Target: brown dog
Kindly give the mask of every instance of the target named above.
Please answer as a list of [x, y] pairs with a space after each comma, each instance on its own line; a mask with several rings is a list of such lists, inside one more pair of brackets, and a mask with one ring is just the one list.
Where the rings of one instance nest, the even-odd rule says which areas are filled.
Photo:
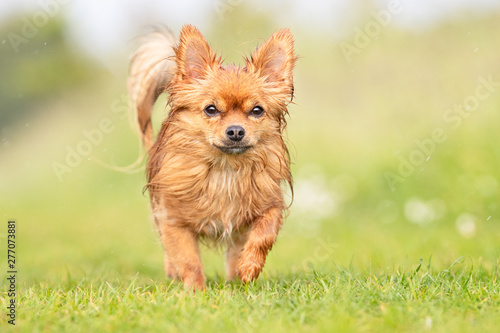
[[[194, 26], [183, 26], [177, 46], [171, 32], [158, 30], [146, 36], [132, 59], [129, 81], [129, 89], [144, 143], [149, 152], [147, 174], [153, 214], [165, 253], [164, 266], [168, 276], [181, 279], [187, 287], [201, 289], [205, 288], [205, 279], [197, 241], [204, 239], [227, 245], [226, 269], [229, 280], [237, 275], [244, 283], [256, 279], [262, 270], [268, 253], [275, 242], [283, 220], [284, 203], [282, 185], [287, 182], [291, 187], [290, 160], [282, 135], [286, 123], [287, 107], [293, 96], [293, 70], [296, 59], [293, 48], [293, 37], [288, 29], [280, 30], [256, 50], [249, 59], [245, 59], [245, 66], [223, 65], [220, 57], [215, 55], [199, 31]], [[165, 92], [169, 93], [170, 112], [163, 124], [154, 143], [151, 122], [152, 107], [158, 96]]]

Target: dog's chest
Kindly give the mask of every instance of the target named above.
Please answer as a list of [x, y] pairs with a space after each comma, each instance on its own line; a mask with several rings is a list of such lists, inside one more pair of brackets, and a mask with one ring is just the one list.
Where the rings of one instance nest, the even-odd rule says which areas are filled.
[[265, 167], [243, 166], [238, 168], [227, 165], [211, 165], [200, 163], [199, 160], [191, 163], [176, 163], [176, 159], [167, 159], [164, 168], [161, 194], [163, 205], [168, 213], [168, 220], [188, 226], [196, 233], [216, 239], [231, 235], [235, 231], [241, 231], [250, 224], [267, 209], [281, 200], [280, 178], [275, 175], [271, 175]]
[[199, 232], [209, 235], [218, 236], [230, 235], [234, 229], [238, 229], [243, 224], [253, 218], [258, 213], [255, 205], [254, 196], [263, 196], [253, 186], [253, 182], [250, 175], [239, 173], [232, 170], [213, 170], [207, 174], [205, 181], [205, 185], [199, 196], [198, 206], [200, 207]]

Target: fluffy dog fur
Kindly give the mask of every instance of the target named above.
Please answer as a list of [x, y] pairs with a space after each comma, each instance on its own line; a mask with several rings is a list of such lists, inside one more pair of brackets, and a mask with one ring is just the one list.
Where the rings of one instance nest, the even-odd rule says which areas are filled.
[[[290, 162], [287, 148], [281, 135], [286, 125], [287, 106], [293, 97], [293, 80], [292, 73], [296, 59], [293, 48], [293, 37], [288, 28], [278, 31], [249, 57], [244, 59], [245, 66], [223, 65], [221, 58], [216, 56], [201, 34], [194, 26], [183, 26], [177, 45], [171, 33], [160, 29], [144, 37], [131, 62], [129, 90], [144, 143], [149, 152], [147, 175], [153, 214], [165, 254], [164, 265], [167, 276], [181, 279], [188, 288], [205, 289], [205, 279], [197, 242], [201, 239], [226, 246], [226, 269], [229, 280], [237, 276], [244, 282], [256, 279], [262, 270], [268, 253], [275, 242], [282, 223], [285, 206], [282, 187], [283, 183], [291, 184]], [[154, 142], [151, 122], [151, 110], [158, 96], [165, 92], [169, 94], [170, 111]]]

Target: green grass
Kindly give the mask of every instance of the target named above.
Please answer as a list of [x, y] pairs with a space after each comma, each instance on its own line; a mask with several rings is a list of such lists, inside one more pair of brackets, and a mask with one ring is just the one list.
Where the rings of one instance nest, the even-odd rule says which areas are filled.
[[194, 294], [185, 290], [178, 282], [154, 282], [142, 275], [128, 277], [118, 276], [112, 277], [109, 272], [100, 272], [97, 276], [78, 279], [68, 276], [63, 283], [39, 283], [23, 290], [20, 298], [21, 306], [19, 318], [20, 330], [36, 332], [53, 331], [89, 332], [106, 331], [182, 331], [186, 332], [199, 331], [209, 332], [236, 331], [246, 332], [259, 331], [356, 332], [390, 331], [419, 332], [425, 331], [440, 332], [494, 332], [500, 323], [500, 287], [497, 281], [497, 266], [492, 272], [481, 267], [463, 267], [463, 260], [458, 260], [447, 269], [437, 272], [421, 263], [412, 267], [367, 273], [357, 273], [350, 269], [338, 268], [328, 273], [317, 272], [269, 276], [249, 285], [210, 279], [206, 291]]

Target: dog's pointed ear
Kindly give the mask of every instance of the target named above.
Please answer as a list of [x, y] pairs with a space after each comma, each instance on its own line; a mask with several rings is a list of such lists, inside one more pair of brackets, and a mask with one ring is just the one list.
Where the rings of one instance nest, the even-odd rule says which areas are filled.
[[182, 80], [203, 79], [206, 75], [208, 70], [219, 64], [219, 61], [198, 29], [191, 25], [185, 25], [182, 29], [180, 35], [180, 40], [178, 45], [174, 50], [176, 55], [177, 73], [181, 78]]
[[264, 44], [257, 48], [247, 63], [247, 67], [251, 67], [260, 75], [264, 77], [266, 82], [275, 83], [283, 83], [288, 86], [293, 90], [293, 70], [297, 58], [294, 54], [294, 39], [289, 29], [282, 29], [272, 35]]

